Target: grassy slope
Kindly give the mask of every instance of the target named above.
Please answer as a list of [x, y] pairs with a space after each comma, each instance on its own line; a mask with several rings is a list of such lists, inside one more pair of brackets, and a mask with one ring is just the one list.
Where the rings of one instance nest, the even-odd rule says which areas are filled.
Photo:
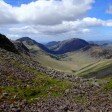
[[108, 60], [103, 60], [98, 62], [98, 63], [93, 64], [82, 69], [77, 72], [76, 71], [76, 75], [82, 76], [85, 77], [92, 77], [101, 78], [111, 76], [112, 72], [112, 59], [106, 59]]

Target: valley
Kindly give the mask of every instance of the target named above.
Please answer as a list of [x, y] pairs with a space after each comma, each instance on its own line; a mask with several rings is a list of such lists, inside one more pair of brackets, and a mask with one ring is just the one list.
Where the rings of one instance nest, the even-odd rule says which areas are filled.
[[[72, 46], [74, 51], [68, 51], [62, 54], [62, 51], [60, 54], [48, 48], [44, 45], [39, 43], [32, 39], [23, 37], [15, 41], [11, 41], [4, 35], [0, 35], [0, 111], [3, 112], [62, 112], [99, 112], [105, 110], [105, 112], [111, 112], [112, 108], [112, 65], [111, 50], [106, 49], [96, 45], [87, 45], [80, 48], [76, 50], [74, 43], [74, 39], [68, 41], [66, 46]], [[5, 39], [7, 42], [2, 41]], [[106, 54], [104, 51], [106, 50]]]

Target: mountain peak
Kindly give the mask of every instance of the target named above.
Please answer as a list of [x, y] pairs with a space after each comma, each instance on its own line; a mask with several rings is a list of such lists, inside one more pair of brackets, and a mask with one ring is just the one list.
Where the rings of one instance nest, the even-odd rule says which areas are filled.
[[63, 40], [65, 41], [60, 41], [56, 43], [53, 43], [53, 47], [51, 44], [50, 48], [51, 47], [50, 49], [52, 49], [56, 52], [54, 53], [60, 54], [64, 54], [65, 53], [74, 51], [79, 50], [82, 48], [84, 48], [84, 47], [89, 45], [90, 44], [86, 41], [82, 39], [76, 38], [71, 38], [73, 39]]
[[[16, 40], [17, 41], [29, 41], [30, 40], [31, 42], [32, 39], [29, 37], [23, 37]], [[33, 41], [34, 41], [35, 40], [33, 40]]]

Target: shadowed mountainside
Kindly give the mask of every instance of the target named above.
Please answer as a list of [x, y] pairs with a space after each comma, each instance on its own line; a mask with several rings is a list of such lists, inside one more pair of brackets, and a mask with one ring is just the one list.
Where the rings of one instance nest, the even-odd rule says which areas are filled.
[[69, 52], [80, 50], [82, 48], [89, 45], [89, 43], [84, 40], [76, 38], [74, 38], [72, 39], [66, 40], [58, 42], [57, 43], [56, 45], [52, 46], [52, 50], [56, 51], [54, 52], [58, 54], [63, 54]]

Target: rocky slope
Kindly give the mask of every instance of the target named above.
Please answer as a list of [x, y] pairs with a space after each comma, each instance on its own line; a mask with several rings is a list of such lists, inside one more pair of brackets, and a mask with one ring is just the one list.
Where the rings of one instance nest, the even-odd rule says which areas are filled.
[[112, 107], [111, 102], [111, 92], [109, 89], [108, 93], [103, 89], [101, 85], [97, 84], [96, 85], [95, 79], [88, 80], [77, 77], [73, 76], [74, 75], [64, 73], [50, 69], [47, 68], [42, 66], [36, 61], [31, 58], [26, 56], [22, 56], [0, 49], [0, 78], [1, 76], [0, 83], [0, 111], [5, 112], [12, 112], [10, 111], [19, 112], [39, 112], [37, 111], [44, 112], [68, 112], [72, 111], [79, 112], [97, 112], [105, 110], [105, 112], [111, 112]]

